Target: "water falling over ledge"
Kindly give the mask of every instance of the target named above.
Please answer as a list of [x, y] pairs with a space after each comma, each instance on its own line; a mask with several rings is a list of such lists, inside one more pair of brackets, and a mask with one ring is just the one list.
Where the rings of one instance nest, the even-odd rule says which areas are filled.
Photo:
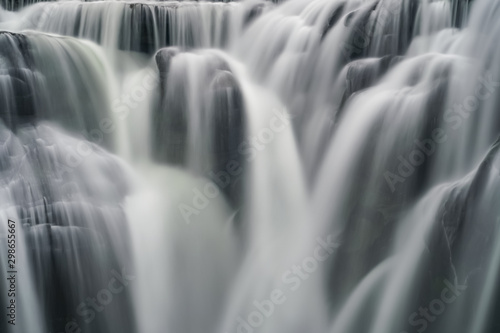
[[453, 0], [119, 1], [5, 1], [0, 2], [0, 281], [1, 333], [165, 333], [280, 333], [291, 332], [334, 333], [490, 333], [498, 332], [499, 216], [499, 102], [500, 74], [498, 42], [500, 4], [486, 0]]

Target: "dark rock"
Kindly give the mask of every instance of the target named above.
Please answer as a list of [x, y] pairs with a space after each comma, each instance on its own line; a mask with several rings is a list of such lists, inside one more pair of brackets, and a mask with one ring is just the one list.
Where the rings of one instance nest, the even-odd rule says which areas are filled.
[[[235, 168], [239, 170], [243, 170], [244, 164], [242, 157], [238, 150], [239, 145], [243, 142], [245, 133], [245, 113], [243, 96], [237, 80], [231, 72], [227, 63], [217, 55], [209, 53], [202, 53], [196, 61], [200, 61], [197, 66], [199, 72], [196, 78], [197, 85], [187, 73], [186, 63], [180, 61], [174, 65], [180, 67], [172, 68], [174, 59], [188, 55], [175, 48], [167, 48], [159, 51], [155, 56], [160, 78], [160, 106], [153, 111], [153, 154], [156, 161], [184, 167], [198, 175], [208, 178], [215, 182], [226, 195], [229, 202], [236, 207], [241, 195], [241, 178], [243, 171], [237, 177], [231, 176], [229, 182], [221, 181], [216, 175], [228, 174], [228, 169]], [[203, 152], [196, 150], [196, 154], [205, 154], [200, 164], [190, 165], [187, 156], [194, 147], [205, 147]], [[202, 139], [198, 134], [192, 133], [194, 124], [206, 137]], [[204, 91], [193, 91], [191, 87], [198, 87]], [[193, 136], [198, 138], [199, 142], [192, 142]], [[197, 106], [193, 107], [193, 101]]]
[[[244, 104], [243, 96], [236, 78], [228, 71], [218, 71], [210, 86], [212, 95], [212, 104], [213, 112], [212, 125], [214, 129], [213, 135], [215, 164], [212, 171], [215, 173], [227, 170], [230, 163], [237, 165], [239, 169], [244, 169], [244, 160], [238, 150], [238, 146], [243, 142], [245, 133]], [[241, 179], [243, 172], [241, 172], [240, 177], [232, 177], [230, 183], [223, 190], [232, 204], [236, 206], [240, 203], [241, 197], [242, 183]]]

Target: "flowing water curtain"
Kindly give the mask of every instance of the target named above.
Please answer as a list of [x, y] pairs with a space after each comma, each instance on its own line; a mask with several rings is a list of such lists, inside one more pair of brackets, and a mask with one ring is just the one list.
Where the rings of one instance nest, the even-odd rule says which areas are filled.
[[52, 3], [41, 3], [25, 8], [16, 15], [12, 16], [12, 21], [6, 23], [7, 27], [19, 30], [32, 29], [93, 40], [114, 51], [119, 50], [142, 52], [151, 54], [160, 48], [166, 46], [179, 46], [185, 48], [207, 48], [212, 47], [223, 48], [238, 35], [241, 30], [247, 24], [265, 8], [270, 4], [262, 1], [238, 4], [234, 3], [190, 2], [155, 2], [135, 3], [113, 2], [71, 3], [60, 2]]
[[[2, 110], [2, 119], [6, 125], [13, 129], [24, 123], [42, 120], [51, 120], [79, 135], [91, 138], [98, 143], [108, 147], [112, 147], [112, 140], [110, 135], [99, 130], [102, 126], [102, 121], [111, 117], [110, 112], [110, 92], [108, 83], [110, 79], [110, 74], [101, 51], [91, 44], [73, 39], [67, 39], [35, 34], [15, 34], [0, 32], [0, 40], [5, 46], [0, 56], [2, 60], [2, 85], [5, 90], [0, 99], [5, 106]], [[63, 95], [68, 98], [59, 98]], [[94, 135], [97, 130], [99, 135]]]
[[[87, 43], [69, 39], [61, 39], [34, 34], [28, 36], [1, 32], [2, 52], [1, 56], [2, 136], [2, 192], [4, 197], [2, 214], [16, 221], [19, 238], [20, 284], [24, 296], [19, 299], [18, 327], [26, 331], [41, 329], [64, 331], [67, 326], [82, 325], [82, 332], [93, 332], [108, 328], [133, 331], [135, 324], [131, 309], [131, 289], [121, 294], [122, 301], [111, 304], [105, 316], [98, 316], [86, 302], [87, 297], [95, 297], [109, 282], [115, 272], [121, 272], [125, 266], [132, 270], [126, 218], [121, 205], [128, 190], [128, 178], [117, 160], [95, 144], [74, 137], [82, 137], [99, 127], [100, 119], [106, 116], [109, 109], [105, 66], [100, 55]], [[71, 135], [58, 129], [56, 123], [72, 131]], [[106, 138], [102, 137], [99, 144], [111, 146]], [[124, 313], [128, 313], [127, 320], [117, 319]], [[11, 328], [2, 321], [5, 331]], [[2, 259], [7, 257], [2, 246]], [[44, 120], [53, 121], [46, 124], [39, 124]]]
[[[19, 274], [22, 279], [37, 277], [31, 281], [34, 287], [22, 284], [24, 297], [20, 299], [19, 327], [30, 325], [35, 318], [46, 318], [39, 325], [49, 330], [64, 331], [67, 325], [80, 325], [83, 332], [98, 331], [106, 327], [133, 332], [134, 320], [131, 310], [131, 289], [120, 294], [121, 301], [110, 304], [105, 316], [101, 316], [87, 303], [87, 298], [105, 297], [97, 294], [107, 286], [114, 272], [121, 272], [126, 265], [129, 273], [133, 268], [130, 259], [126, 218], [122, 210], [121, 203], [127, 191], [126, 176], [117, 172], [121, 168], [120, 163], [96, 146], [91, 147], [95, 151], [78, 165], [67, 165], [66, 157], [76, 152], [81, 144], [92, 145], [87, 142], [76, 140], [48, 125], [39, 125], [35, 127], [22, 127], [16, 135], [3, 126], [3, 157], [5, 168], [2, 174], [3, 191], [6, 197], [3, 214], [17, 221], [18, 243], [23, 247]], [[124, 313], [129, 313], [125, 322], [120, 318]], [[33, 318], [27, 312], [39, 311]], [[37, 301], [40, 306], [33, 308]]]
[[327, 1], [317, 0], [309, 2], [291, 1], [265, 14], [246, 30], [242, 38], [236, 45], [235, 49], [255, 71], [258, 79], [281, 95], [294, 115], [299, 117], [296, 122], [297, 131], [300, 136], [304, 159], [310, 174], [314, 174], [325, 148], [324, 144], [329, 138], [345, 98], [343, 93], [345, 83], [338, 79], [338, 74], [355, 59], [374, 57], [381, 58], [378, 71], [371, 71], [373, 77], [370, 82], [380, 78], [395, 61], [387, 61], [388, 57], [403, 56], [415, 35], [429, 34], [438, 29], [443, 29], [453, 24], [463, 26], [465, 19], [455, 19], [466, 15], [468, 7], [463, 1], [439, 2], [439, 6], [427, 1], [409, 1], [389, 0], [364, 3], [357, 1]]
[[[177, 330], [196, 331], [201, 329], [231, 331], [251, 326], [266, 332], [300, 330], [323, 333], [331, 323], [332, 332], [380, 332], [422, 329], [432, 332], [462, 331], [483, 332], [493, 331], [498, 260], [497, 231], [498, 177], [496, 95], [498, 80], [495, 15], [498, 5], [478, 0], [468, 24], [468, 1], [288, 1], [278, 7], [230, 5], [238, 9], [227, 15], [248, 28], [226, 53], [192, 48], [224, 45], [226, 23], [215, 25], [210, 38], [198, 30], [205, 16], [221, 18], [226, 14], [213, 4], [179, 5], [171, 16], [172, 7], [140, 4], [56, 4], [53, 19], [41, 18], [37, 26], [44, 30], [91, 39], [110, 49], [134, 50], [152, 55], [160, 45], [180, 45], [157, 52], [155, 60], [160, 73], [160, 105], [151, 114], [154, 164], [176, 166], [183, 171], [162, 168], [156, 181], [165, 181], [169, 199], [180, 189], [172, 174], [185, 179], [219, 173], [228, 160], [249, 157], [233, 148], [241, 140], [257, 140], [269, 124], [276, 94], [286, 103], [285, 132], [273, 133], [275, 140], [253, 151], [255, 158], [247, 167], [247, 187], [238, 190], [247, 195], [231, 203], [234, 193], [226, 192], [223, 200], [231, 204], [227, 211], [238, 211], [241, 202], [248, 208], [238, 219], [245, 233], [225, 233], [212, 215], [200, 215], [206, 225], [197, 231], [174, 227], [153, 229], [188, 238], [191, 244], [171, 241], [156, 258], [180, 269], [165, 273], [176, 297], [163, 303], [169, 311], [168, 318], [146, 324], [160, 332], [164, 323]], [[30, 33], [26, 36], [5, 34], [2, 42], [15, 52], [29, 45], [29, 57], [3, 56], [1, 85], [6, 124], [26, 122], [26, 117], [18, 117], [18, 104], [35, 120], [39, 105], [66, 105], [79, 120], [77, 126], [49, 108], [39, 113], [72, 128], [92, 128], [101, 112], [89, 115], [78, 105], [94, 111], [107, 104], [106, 95], [90, 106], [78, 99], [76, 108], [66, 101], [53, 101], [54, 91], [61, 90], [71, 97], [82, 88], [82, 96], [101, 96], [102, 81], [100, 56], [96, 45]], [[85, 290], [68, 288], [61, 297], [63, 305], [77, 300], [110, 264], [128, 261], [117, 253], [128, 246], [112, 237], [120, 232], [105, 232], [93, 225], [105, 240], [78, 228], [90, 220], [75, 218], [76, 226], [33, 227], [30, 235], [39, 248], [72, 248], [51, 261], [65, 263], [47, 274], [68, 277], [85, 265], [73, 262], [65, 256], [95, 257], [105, 252], [108, 260], [91, 266], [92, 279], [77, 283]], [[45, 151], [65, 151], [57, 142], [71, 140], [49, 125], [21, 128], [18, 139], [28, 150], [15, 149], [17, 156], [28, 156], [31, 169], [23, 171], [22, 184], [44, 180], [32, 197], [21, 196], [33, 209], [21, 216], [42, 221], [62, 215], [51, 203], [52, 184], [45, 175], [52, 167]], [[260, 324], [255, 324], [254, 301], [262, 302], [273, 290], [289, 286], [280, 279], [297, 262], [308, 262], [315, 235], [332, 234], [342, 239], [341, 245], [315, 273], [297, 293], [287, 294], [287, 303]], [[104, 152], [70, 176], [78, 183], [72, 193], [91, 215], [91, 220], [103, 220], [91, 204], [94, 199], [112, 204], [122, 202], [126, 188], [109, 194], [100, 182], [88, 184], [91, 169], [108, 176], [108, 155]], [[121, 328], [113, 316], [97, 318], [92, 329], [99, 331], [111, 325]], [[61, 308], [50, 304], [45, 311], [58, 320], [51, 327], [62, 327]], [[192, 286], [208, 288], [221, 275], [228, 287], [209, 292]], [[235, 251], [240, 262], [221, 263], [224, 251]], [[439, 319], [419, 316], [419, 307], [429, 305]], [[219, 307], [204, 311], [208, 304], [197, 297], [213, 299]], [[226, 239], [244, 240], [244, 246], [236, 247]], [[448, 304], [442, 298], [443, 291], [456, 298]], [[112, 184], [127, 182], [113, 172]], [[192, 309], [197, 320], [188, 320], [185, 309]], [[206, 282], [197, 275], [205, 269], [210, 277]], [[242, 61], [250, 74], [240, 68], [232, 56]], [[114, 17], [108, 30], [102, 26], [108, 17]], [[121, 212], [113, 212], [108, 220], [121, 219]], [[141, 310], [133, 314], [155, 320]], [[202, 256], [209, 249], [220, 256]], [[158, 20], [158, 7], [167, 9]], [[83, 78], [71, 84], [68, 76]], [[133, 33], [121, 28], [129, 22]], [[221, 274], [210, 268], [221, 264]], [[137, 261], [147, 252], [135, 252]], [[43, 102], [32, 103], [38, 93]], [[101, 250], [103, 244], [112, 244], [111, 249]], [[307, 172], [310, 186], [301, 178]], [[212, 232], [204, 239], [200, 230]], [[148, 223], [136, 217], [136, 224]], [[307, 186], [313, 194], [308, 200]]]
[[3, 0], [0, 2], [0, 6], [8, 10], [17, 10], [26, 6], [28, 6], [44, 0]]
[[8, 33], [0, 33], [0, 41], [3, 51], [0, 57], [0, 68], [1, 72], [0, 81], [2, 94], [0, 95], [1, 115], [2, 121], [8, 126], [14, 128], [22, 121], [28, 121], [36, 116], [35, 107], [41, 97], [36, 91], [37, 75], [32, 69], [32, 59], [25, 51], [27, 48], [27, 42], [25, 36]]
[[[0, 6], [9, 10], [18, 10], [23, 8], [24, 7], [32, 5], [41, 2], [51, 2], [48, 0], [3, 0], [0, 2]], [[234, 0], [207, 0], [207, 2], [211, 2], [218, 3], [216, 2], [225, 3], [236, 1]], [[275, 3], [279, 3], [285, 0], [272, 0], [272, 2]], [[84, 0], [86, 2], [101, 1], [103, 0]], [[184, 0], [178, 0], [182, 2]]]
[[[482, 219], [477, 217], [474, 207], [481, 204], [483, 194], [497, 196], [495, 187], [497, 175], [495, 163], [496, 147], [494, 130], [487, 140], [481, 135], [482, 146], [451, 139], [456, 134], [465, 135], [468, 131], [487, 135], [489, 127], [476, 119], [497, 119], [491, 103], [496, 103], [497, 72], [488, 62], [478, 61], [475, 48], [464, 53], [436, 56], [426, 55], [400, 63], [378, 86], [356, 96], [350, 102], [335, 134], [324, 166], [324, 173], [319, 179], [335, 179], [331, 171], [334, 164], [339, 171], [339, 162], [351, 169], [356, 165], [360, 168], [356, 175], [363, 175], [360, 179], [342, 180], [326, 184], [318, 182], [317, 199], [345, 198], [352, 201], [354, 206], [351, 212], [349, 201], [334, 208], [324, 200], [323, 206], [328, 208], [328, 221], [335, 221], [338, 229], [354, 240], [345, 242], [352, 245], [363, 234], [360, 230], [378, 225], [374, 245], [370, 247], [371, 255], [361, 254], [363, 258], [373, 261], [373, 253], [377, 254], [375, 265], [392, 252], [378, 253], [374, 250], [386, 242], [394, 230], [401, 230], [397, 239], [401, 239], [401, 233], [411, 231], [411, 227], [401, 227], [401, 215], [390, 205], [397, 203], [398, 208], [408, 207], [423, 195], [430, 199], [437, 190], [428, 190], [452, 176], [464, 179], [448, 186], [447, 194], [419, 204], [418, 213], [410, 219], [415, 225], [427, 223], [431, 240], [441, 234], [439, 246], [428, 239], [421, 240], [419, 245], [402, 247], [393, 251], [393, 255], [412, 261], [403, 254], [411, 248], [430, 251], [440, 263], [442, 259], [452, 257], [451, 266], [434, 267], [435, 263], [421, 262], [419, 256], [409, 265], [425, 272], [430, 265], [432, 275], [415, 280], [406, 278], [387, 283], [387, 298], [398, 297], [385, 302], [380, 299], [381, 308], [378, 315], [373, 318], [373, 332], [404, 329], [413, 307], [418, 310], [418, 304], [429, 304], [441, 290], [431, 284], [451, 280], [456, 287], [469, 283], [471, 288], [481, 288], [482, 279], [491, 277], [490, 271], [480, 269], [481, 265], [453, 259], [456, 254], [478, 242], [483, 245], [476, 253], [483, 261], [496, 260], [496, 256], [485, 254], [495, 251], [493, 239], [488, 239], [482, 228], [488, 228], [489, 233], [496, 234], [498, 212], [490, 205]], [[421, 325], [430, 331], [452, 330], [465, 324], [456, 318], [462, 318], [458, 313], [471, 311], [472, 304], [487, 302], [479, 293], [473, 293], [462, 298], [453, 315], [431, 328], [429, 322], [415, 323], [415, 316], [409, 319], [413, 327]], [[450, 36], [447, 51], [474, 44], [467, 39]], [[452, 170], [440, 164], [449, 161], [450, 156], [468, 156], [466, 164], [456, 164]], [[400, 308], [411, 299], [400, 296], [407, 292], [420, 296], [417, 304], [407, 305], [408, 309], [400, 313], [395, 308]], [[452, 213], [455, 208], [447, 206], [449, 201], [458, 201], [464, 215], [464, 220]], [[368, 223], [365, 227], [357, 214], [367, 208], [368, 205]], [[465, 75], [475, 79], [465, 84], [457, 84], [456, 78]], [[344, 317], [339, 316], [334, 329], [345, 328]], [[336, 278], [334, 284], [354, 280], [352, 276]], [[477, 53], [489, 60], [493, 51], [483, 50]], [[483, 321], [487, 316], [480, 312], [478, 316], [484, 330], [489, 324]], [[366, 177], [362, 171], [368, 160], [372, 165]], [[348, 261], [340, 259], [333, 270], [342, 271], [341, 262]], [[427, 217], [422, 213], [428, 209], [437, 213]], [[492, 145], [492, 150], [483, 162], [477, 166]], [[457, 195], [467, 197], [467, 204], [457, 199]], [[465, 115], [460, 124], [452, 116], [459, 116]], [[356, 193], [357, 183], [363, 186], [362, 193]], [[460, 111], [453, 112], [453, 104], [460, 106]], [[397, 81], [408, 75], [406, 84]], [[490, 49], [490, 44], [482, 43], [481, 47]], [[386, 165], [387, 161], [395, 161], [395, 166]], [[359, 267], [363, 270], [371, 266], [366, 264]], [[380, 219], [376, 210], [383, 212]], [[364, 312], [358, 303], [360, 315]], [[360, 249], [347, 249], [359, 253]], [[373, 143], [374, 134], [375, 130], [377, 140]], [[354, 160], [344, 164], [350, 157]], [[471, 231], [461, 233], [463, 228]], [[477, 176], [470, 175], [472, 169]], [[346, 188], [355, 193], [350, 195]], [[354, 144], [370, 147], [362, 148]], [[462, 172], [452, 172], [459, 168]], [[479, 123], [486, 127], [478, 128]], [[441, 159], [446, 152], [448, 157]], [[470, 34], [466, 29], [464, 35]]]
[[235, 163], [237, 169], [244, 169], [244, 161], [237, 149], [246, 137], [245, 102], [239, 84], [229, 65], [221, 54], [213, 51], [206, 52], [184, 53], [174, 48], [160, 50], [155, 57], [160, 74], [161, 104], [153, 115], [153, 151], [156, 160], [183, 167], [198, 175], [216, 181], [236, 208], [240, 203], [242, 179], [225, 180], [216, 175], [226, 173], [229, 163]]

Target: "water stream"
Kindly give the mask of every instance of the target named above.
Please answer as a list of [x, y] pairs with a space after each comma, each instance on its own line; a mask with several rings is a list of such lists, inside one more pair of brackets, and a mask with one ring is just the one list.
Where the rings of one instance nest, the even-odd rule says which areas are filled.
[[[500, 3], [490, 0], [406, 0], [72, 1], [0, 0], [0, 278], [0, 332], [14, 333], [326, 333], [493, 333], [498, 332], [500, 255], [500, 113], [500, 48], [498, 44]], [[9, 244], [14, 233], [16, 242], [14, 267]]]

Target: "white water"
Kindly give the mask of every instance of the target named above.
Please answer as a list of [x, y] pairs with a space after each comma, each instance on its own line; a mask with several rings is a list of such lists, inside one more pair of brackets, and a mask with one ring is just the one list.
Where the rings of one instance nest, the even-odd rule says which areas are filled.
[[[0, 9], [0, 91], [2, 149], [0, 160], [3, 201], [0, 216], [18, 221], [19, 288], [17, 326], [0, 321], [3, 332], [64, 332], [73, 320], [81, 332], [331, 332], [335, 333], [464, 332], [495, 332], [497, 328], [498, 222], [497, 94], [499, 73], [496, 37], [500, 27], [495, 18], [500, 6], [491, 1], [479, 0], [469, 6], [465, 1], [365, 1], [289, 0], [279, 4], [254, 0], [228, 3], [197, 2], [62, 2], [33, 4], [13, 13]], [[123, 267], [136, 277], [87, 323], [78, 307], [88, 297], [95, 297]], [[432, 320], [411, 316], [422, 307], [429, 307], [450, 285], [468, 288]], [[257, 307], [277, 295], [280, 300], [269, 314]], [[6, 252], [2, 246], [0, 262], [5, 267]], [[331, 251], [320, 246], [334, 239]], [[1, 223], [0, 241], [7, 232]]]

